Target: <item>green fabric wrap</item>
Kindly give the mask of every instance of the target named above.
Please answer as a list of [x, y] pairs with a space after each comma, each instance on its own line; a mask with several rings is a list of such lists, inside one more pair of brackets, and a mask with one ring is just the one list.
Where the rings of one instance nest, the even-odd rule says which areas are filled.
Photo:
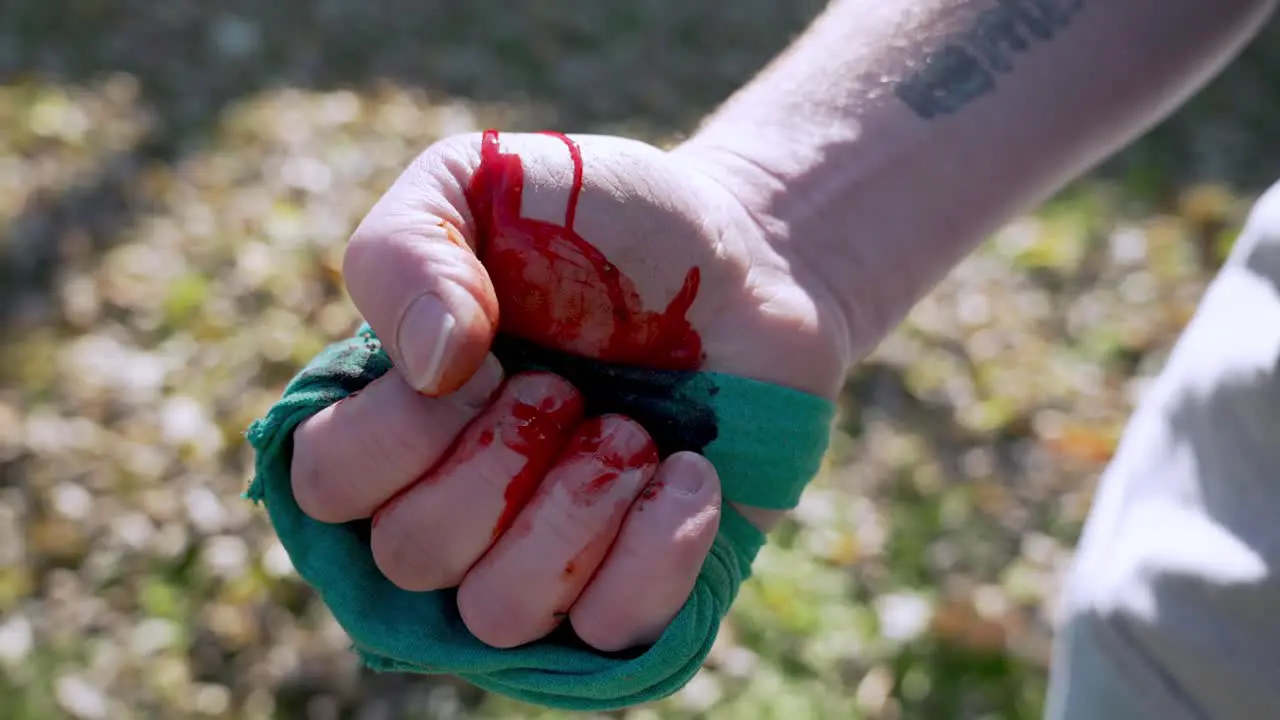
[[[549, 638], [513, 649], [494, 649], [473, 638], [456, 611], [456, 591], [410, 592], [397, 588], [376, 569], [368, 543], [368, 520], [338, 525], [314, 521], [300, 510], [292, 495], [290, 476], [293, 430], [305, 419], [368, 384], [392, 367], [379, 341], [366, 324], [353, 338], [328, 346], [288, 384], [280, 401], [249, 427], [247, 438], [257, 453], [255, 476], [245, 496], [266, 506], [272, 524], [300, 576], [314, 588], [349, 635], [365, 664], [376, 670], [451, 674], [496, 693], [549, 707], [589, 711], [616, 709], [666, 697], [683, 687], [699, 669], [765, 537], [732, 508], [725, 506], [719, 532], [689, 600], [656, 644], [632, 654], [605, 654], [592, 650], [574, 637], [567, 623]], [[717, 468], [726, 498], [756, 507], [793, 508], [805, 484], [817, 473], [829, 439], [834, 406], [824, 399], [771, 384], [717, 373], [655, 371], [610, 365], [544, 350], [504, 337], [493, 348], [508, 374], [537, 369], [556, 371], [582, 390], [589, 414], [624, 412], [647, 427], [664, 456], [680, 450], [700, 450]]]

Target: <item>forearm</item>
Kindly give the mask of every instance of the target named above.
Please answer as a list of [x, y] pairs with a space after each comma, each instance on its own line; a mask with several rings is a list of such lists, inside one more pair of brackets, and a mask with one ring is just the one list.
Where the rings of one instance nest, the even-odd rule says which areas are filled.
[[705, 161], [763, 223], [783, 251], [818, 277], [840, 306], [850, 327], [855, 358], [868, 351], [964, 254], [1014, 214], [1042, 200], [1163, 118], [1222, 68], [1260, 26], [1275, 3], [1271, 0], [924, 0], [896, 3], [879, 0], [837, 0], [795, 45], [720, 109], [681, 149]]

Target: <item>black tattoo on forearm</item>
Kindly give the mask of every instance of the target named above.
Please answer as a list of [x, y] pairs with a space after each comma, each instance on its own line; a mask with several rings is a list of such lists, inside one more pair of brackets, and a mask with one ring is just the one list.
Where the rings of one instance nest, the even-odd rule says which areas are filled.
[[1084, 7], [1086, 0], [995, 0], [995, 6], [982, 12], [971, 27], [958, 38], [926, 56], [915, 72], [895, 85], [895, 93], [915, 114], [926, 120], [951, 114], [978, 98], [992, 92], [997, 86], [997, 75], [1012, 72], [1016, 55], [1030, 51], [1035, 43], [1050, 41], [1070, 24]]

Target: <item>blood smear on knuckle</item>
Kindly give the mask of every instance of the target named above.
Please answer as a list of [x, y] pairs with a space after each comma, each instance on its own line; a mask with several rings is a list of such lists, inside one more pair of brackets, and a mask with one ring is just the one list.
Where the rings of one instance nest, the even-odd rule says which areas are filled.
[[600, 464], [597, 474], [571, 488], [571, 496], [575, 504], [582, 507], [592, 507], [607, 499], [613, 498], [625, 500], [628, 506], [642, 490], [647, 476], [646, 467], [634, 468], [620, 471], [615, 466]]

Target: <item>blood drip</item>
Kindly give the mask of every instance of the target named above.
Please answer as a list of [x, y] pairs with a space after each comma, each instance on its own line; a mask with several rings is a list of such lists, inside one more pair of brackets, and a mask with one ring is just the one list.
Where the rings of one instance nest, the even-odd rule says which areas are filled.
[[701, 275], [697, 267], [690, 268], [679, 291], [662, 312], [646, 311], [634, 283], [574, 229], [584, 172], [581, 150], [574, 141], [561, 133], [545, 133], [566, 143], [573, 166], [573, 178], [563, 226], [521, 216], [525, 172], [518, 155], [500, 152], [497, 130], [483, 133], [481, 162], [465, 192], [477, 232], [478, 255], [490, 275], [500, 306], [500, 331], [552, 348], [603, 360], [660, 369], [695, 369], [702, 361], [702, 341], [685, 316], [697, 296]]

